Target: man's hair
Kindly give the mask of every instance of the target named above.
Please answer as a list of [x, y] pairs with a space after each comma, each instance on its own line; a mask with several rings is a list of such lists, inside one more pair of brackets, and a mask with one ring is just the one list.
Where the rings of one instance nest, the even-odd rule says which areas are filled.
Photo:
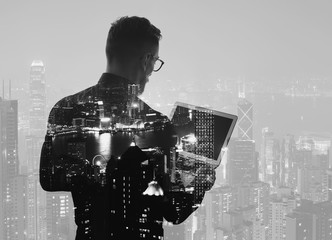
[[133, 16], [131, 17], [125, 16], [112, 23], [111, 27], [108, 34], [106, 46], [106, 55], [109, 62], [112, 58], [123, 59], [127, 59], [133, 56], [148, 44], [152, 46], [158, 45], [161, 38], [161, 31], [153, 25], [152, 25], [148, 19], [141, 17]]

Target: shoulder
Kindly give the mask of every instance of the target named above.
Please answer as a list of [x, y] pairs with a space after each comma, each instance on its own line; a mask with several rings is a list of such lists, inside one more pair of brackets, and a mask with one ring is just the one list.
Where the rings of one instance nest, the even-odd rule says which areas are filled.
[[94, 93], [96, 91], [97, 85], [93, 85], [95, 86], [92, 86], [79, 92], [69, 96], [67, 96], [63, 98], [56, 103], [53, 108], [66, 107], [71, 107], [81, 102], [84, 102], [88, 100]]
[[[72, 115], [71, 114], [72, 112], [77, 109], [77, 107], [80, 103], [88, 101], [89, 97], [91, 97], [96, 90], [96, 85], [93, 86], [88, 88], [72, 95], [67, 96], [58, 101], [52, 108], [49, 115], [48, 122], [50, 124], [55, 124], [60, 120], [58, 119], [67, 118]], [[70, 121], [72, 120], [68, 119], [66, 120]]]

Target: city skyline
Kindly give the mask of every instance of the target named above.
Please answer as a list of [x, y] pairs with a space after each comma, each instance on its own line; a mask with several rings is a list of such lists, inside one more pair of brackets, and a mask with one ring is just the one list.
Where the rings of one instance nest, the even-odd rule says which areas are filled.
[[[207, 193], [199, 211], [182, 224], [196, 230], [179, 232], [181, 228], [165, 227], [165, 238], [176, 235], [192, 239], [208, 238], [215, 235], [207, 232], [212, 231], [216, 234], [225, 236], [233, 234], [247, 238], [254, 230], [256, 238], [269, 239], [273, 236], [283, 236], [287, 238], [287, 234], [296, 234], [294, 229], [285, 229], [283, 224], [273, 225], [273, 221], [306, 221], [306, 231], [314, 231], [309, 220], [304, 220], [298, 204], [302, 204], [298, 199], [305, 199], [314, 202], [314, 209], [321, 204], [331, 200], [331, 180], [330, 173], [323, 170], [331, 167], [331, 158], [328, 152], [331, 146], [331, 134], [322, 135], [318, 132], [293, 134], [290, 132], [281, 139], [277, 129], [271, 128], [268, 125], [260, 129], [261, 134], [256, 134], [255, 128], [256, 116], [255, 112], [261, 110], [257, 102], [251, 103], [245, 100], [244, 96], [252, 97], [262, 92], [255, 92], [255, 88], [247, 89], [245, 93], [238, 87], [238, 93], [234, 92], [229, 96], [238, 101], [229, 100], [234, 112], [237, 108], [239, 117], [245, 120], [237, 122], [238, 134], [234, 133], [229, 148], [227, 163], [219, 168], [225, 168], [226, 175], [221, 175], [218, 171], [216, 184], [211, 191]], [[30, 223], [40, 227], [42, 233], [66, 237], [76, 227], [62, 224], [73, 224], [71, 206], [67, 194], [57, 193], [47, 193], [44, 207], [38, 211], [45, 211], [49, 216], [53, 216], [54, 220], [48, 219], [47, 227], [43, 225], [39, 226], [40, 222]], [[282, 96], [290, 103], [299, 100], [297, 104], [305, 104], [305, 98], [317, 103], [312, 108], [322, 111], [320, 99], [331, 99], [331, 97], [322, 95], [320, 90], [317, 90], [315, 95], [310, 94], [289, 96], [286, 90], [281, 96], [279, 90], [276, 90], [275, 99], [268, 97], [267, 102], [274, 103]], [[243, 197], [239, 192], [253, 191], [252, 195], [259, 188], [270, 194], [264, 201], [264, 210], [254, 209], [254, 205], [250, 204], [251, 200]], [[220, 215], [214, 215], [210, 212], [219, 196], [223, 191], [228, 196], [232, 196], [235, 200], [229, 200], [228, 210]], [[27, 175], [26, 179], [19, 175], [15, 182], [28, 182], [30, 186], [27, 190], [27, 198], [37, 199], [40, 193], [37, 188], [31, 186], [37, 184], [34, 175]], [[109, 115], [108, 108], [98, 100], [95, 105], [85, 106], [93, 119], [93, 108], [97, 109], [102, 119], [106, 119]], [[78, 126], [82, 124], [90, 124], [88, 120], [82, 121], [78, 115], [72, 123], [66, 122], [66, 111], [73, 111], [66, 107], [63, 114], [54, 116], [64, 125], [73, 124]], [[33, 136], [27, 135], [27, 150], [34, 154], [30, 156], [30, 163], [36, 162], [38, 157], [38, 146], [33, 144]], [[237, 183], [232, 180], [232, 174], [245, 170], [244, 177], [245, 181]], [[81, 150], [76, 152], [75, 149], [80, 149], [80, 143], [72, 143], [68, 149], [75, 156], [81, 156]], [[203, 223], [196, 222], [191, 218], [201, 218], [205, 220], [205, 216], [211, 216], [213, 220], [205, 222], [207, 228], [198, 227]], [[226, 165], [232, 163], [233, 159], [240, 161], [248, 161], [247, 169], [235, 167], [242, 165]], [[137, 108], [129, 108], [129, 115], [134, 118], [138, 117]], [[134, 86], [129, 86], [128, 91], [134, 94], [130, 101], [134, 101], [137, 90]], [[100, 130], [109, 128], [107, 123], [100, 122], [96, 125]], [[17, 166], [22, 171], [36, 171], [36, 168]], [[265, 216], [263, 221], [253, 221], [253, 210], [259, 218]], [[275, 220], [267, 219], [268, 211], [272, 211]], [[40, 102], [40, 97], [36, 98], [34, 94], [29, 96], [34, 101]], [[238, 222], [237, 231], [233, 229], [232, 221]], [[272, 231], [265, 232], [264, 228], [268, 223]], [[217, 223], [222, 227], [216, 229], [212, 227], [213, 223]], [[262, 163], [266, 164], [266, 173], [262, 172]], [[33, 71], [31, 78], [40, 81]], [[22, 155], [18, 159], [22, 160], [21, 164], [26, 164]], [[266, 179], [266, 183], [257, 181], [258, 174], [260, 180]], [[311, 175], [315, 178], [311, 181], [306, 180]], [[250, 225], [240, 225], [241, 220], [245, 222]], [[31, 91], [38, 92], [37, 89], [30, 88]], [[320, 188], [312, 188], [319, 183]], [[312, 214], [322, 214], [315, 210]], [[225, 88], [219, 93], [226, 93]], [[211, 107], [216, 104], [211, 100]], [[269, 108], [273, 115], [274, 108]], [[257, 144], [255, 153], [253, 146]], [[18, 126], [23, 119], [18, 120]], [[242, 219], [242, 214], [248, 217]], [[61, 134], [61, 127], [57, 131]], [[32, 68], [37, 64], [31, 64]], [[90, 118], [84, 113], [84, 117]], [[54, 219], [58, 219], [56, 225]], [[240, 232], [246, 232], [241, 236]], [[35, 208], [34, 204], [29, 207]], [[136, 124], [135, 128], [141, 126]], [[297, 176], [299, 171], [301, 177]], [[136, 106], [134, 103], [129, 106]], [[260, 141], [256, 140], [262, 137]], [[264, 189], [268, 186], [268, 190]]]
[[[117, 4], [107, 1], [97, 3], [65, 2], [44, 2], [37, 0], [28, 4], [0, 3], [0, 126], [1, 138], [7, 136], [0, 146], [2, 164], [1, 197], [7, 201], [0, 208], [0, 216], [5, 218], [0, 228], [0, 233], [11, 239], [15, 236], [19, 239], [72, 239], [75, 235], [74, 209], [70, 194], [63, 192], [45, 192], [40, 188], [38, 171], [41, 145], [46, 131], [47, 115], [56, 102], [63, 97], [95, 84], [105, 69], [104, 47], [108, 30], [111, 22], [123, 15], [137, 15], [149, 18], [151, 22], [161, 29], [163, 37], [160, 43], [160, 56], [165, 62], [163, 69], [151, 77], [142, 99], [152, 107], [168, 116], [176, 101], [207, 107], [240, 116], [227, 151], [217, 171], [215, 186], [207, 192], [198, 209], [182, 224], [176, 226], [164, 220], [165, 239], [188, 240], [218, 239], [222, 238], [254, 240], [284, 240], [299, 239], [304, 237], [322, 240], [329, 239], [332, 227], [332, 157], [331, 153], [332, 131], [330, 107], [332, 103], [332, 72], [330, 67], [332, 51], [332, 31], [330, 27], [332, 3], [324, 0], [300, 2], [280, 2], [242, 1], [238, 2], [214, 1], [209, 3], [185, 1], [179, 3], [148, 1], [143, 2], [127, 1]], [[65, 115], [73, 109], [63, 107], [55, 118], [63, 123], [57, 130], [59, 134], [66, 134], [64, 130], [72, 123], [72, 128], [83, 125], [98, 132], [105, 142], [110, 132], [108, 107], [99, 101], [83, 105], [86, 116], [77, 115], [72, 122]], [[97, 167], [90, 173], [95, 182], [105, 183], [104, 172], [106, 155], [88, 156]], [[87, 159], [86, 141], [69, 141], [66, 151], [72, 158]], [[157, 172], [163, 171], [164, 158], [142, 163], [146, 176], [152, 177], [150, 163], [159, 165]], [[135, 119], [141, 106], [132, 104], [127, 115]], [[132, 102], [138, 91], [137, 86], [131, 85], [128, 89], [132, 94]], [[122, 184], [134, 184], [129, 179], [121, 180], [115, 179], [121, 189]], [[135, 121], [125, 131], [133, 127], [142, 128], [141, 122]], [[184, 179], [176, 178], [174, 169], [170, 176], [172, 181]], [[125, 201], [131, 196], [123, 187]], [[14, 112], [7, 111], [10, 104], [14, 104]], [[123, 129], [124, 125], [115, 125], [112, 129]], [[14, 114], [14, 118], [5, 119], [9, 114]], [[177, 207], [185, 207], [184, 203], [177, 203]], [[5, 171], [14, 167], [16, 172]], [[141, 221], [148, 219], [142, 214]], [[99, 113], [97, 120], [94, 111]]]

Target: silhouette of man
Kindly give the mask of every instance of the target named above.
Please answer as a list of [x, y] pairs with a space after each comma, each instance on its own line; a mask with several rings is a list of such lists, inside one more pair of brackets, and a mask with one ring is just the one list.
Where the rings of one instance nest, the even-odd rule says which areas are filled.
[[45, 191], [71, 191], [75, 208], [75, 222], [77, 226], [76, 239], [163, 239], [163, 219], [176, 224], [183, 222], [197, 207], [201, 202], [205, 192], [211, 188], [214, 182], [214, 171], [202, 166], [194, 183], [205, 187], [188, 191], [180, 183], [170, 179], [169, 174], [170, 159], [176, 157], [174, 127], [168, 118], [150, 107], [137, 97], [143, 92], [151, 74], [161, 69], [164, 63], [159, 57], [159, 41], [162, 33], [145, 18], [135, 17], [123, 17], [114, 22], [109, 30], [106, 47], [107, 67], [96, 85], [61, 100], [52, 108], [49, 116], [47, 132], [41, 153], [40, 172], [40, 184]]

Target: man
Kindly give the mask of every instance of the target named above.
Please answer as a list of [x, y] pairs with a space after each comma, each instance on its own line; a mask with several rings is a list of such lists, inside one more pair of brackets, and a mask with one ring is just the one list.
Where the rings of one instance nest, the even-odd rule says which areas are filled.
[[163, 218], [175, 224], [181, 223], [193, 212], [202, 201], [205, 191], [210, 189], [214, 182], [214, 176], [203, 178], [205, 170], [201, 168], [197, 180], [202, 182], [206, 179], [204, 190], [187, 192], [171, 183], [167, 170], [171, 151], [175, 149], [174, 129], [169, 119], [151, 108], [137, 97], [143, 92], [152, 72], [160, 70], [164, 63], [159, 57], [159, 41], [162, 33], [146, 19], [138, 17], [122, 17], [111, 25], [106, 46], [107, 68], [96, 85], [59, 101], [52, 109], [49, 117], [48, 128], [41, 154], [40, 171], [40, 184], [45, 191], [71, 191], [75, 207], [75, 221], [77, 225], [77, 239], [162, 239], [163, 233], [162, 226]]

